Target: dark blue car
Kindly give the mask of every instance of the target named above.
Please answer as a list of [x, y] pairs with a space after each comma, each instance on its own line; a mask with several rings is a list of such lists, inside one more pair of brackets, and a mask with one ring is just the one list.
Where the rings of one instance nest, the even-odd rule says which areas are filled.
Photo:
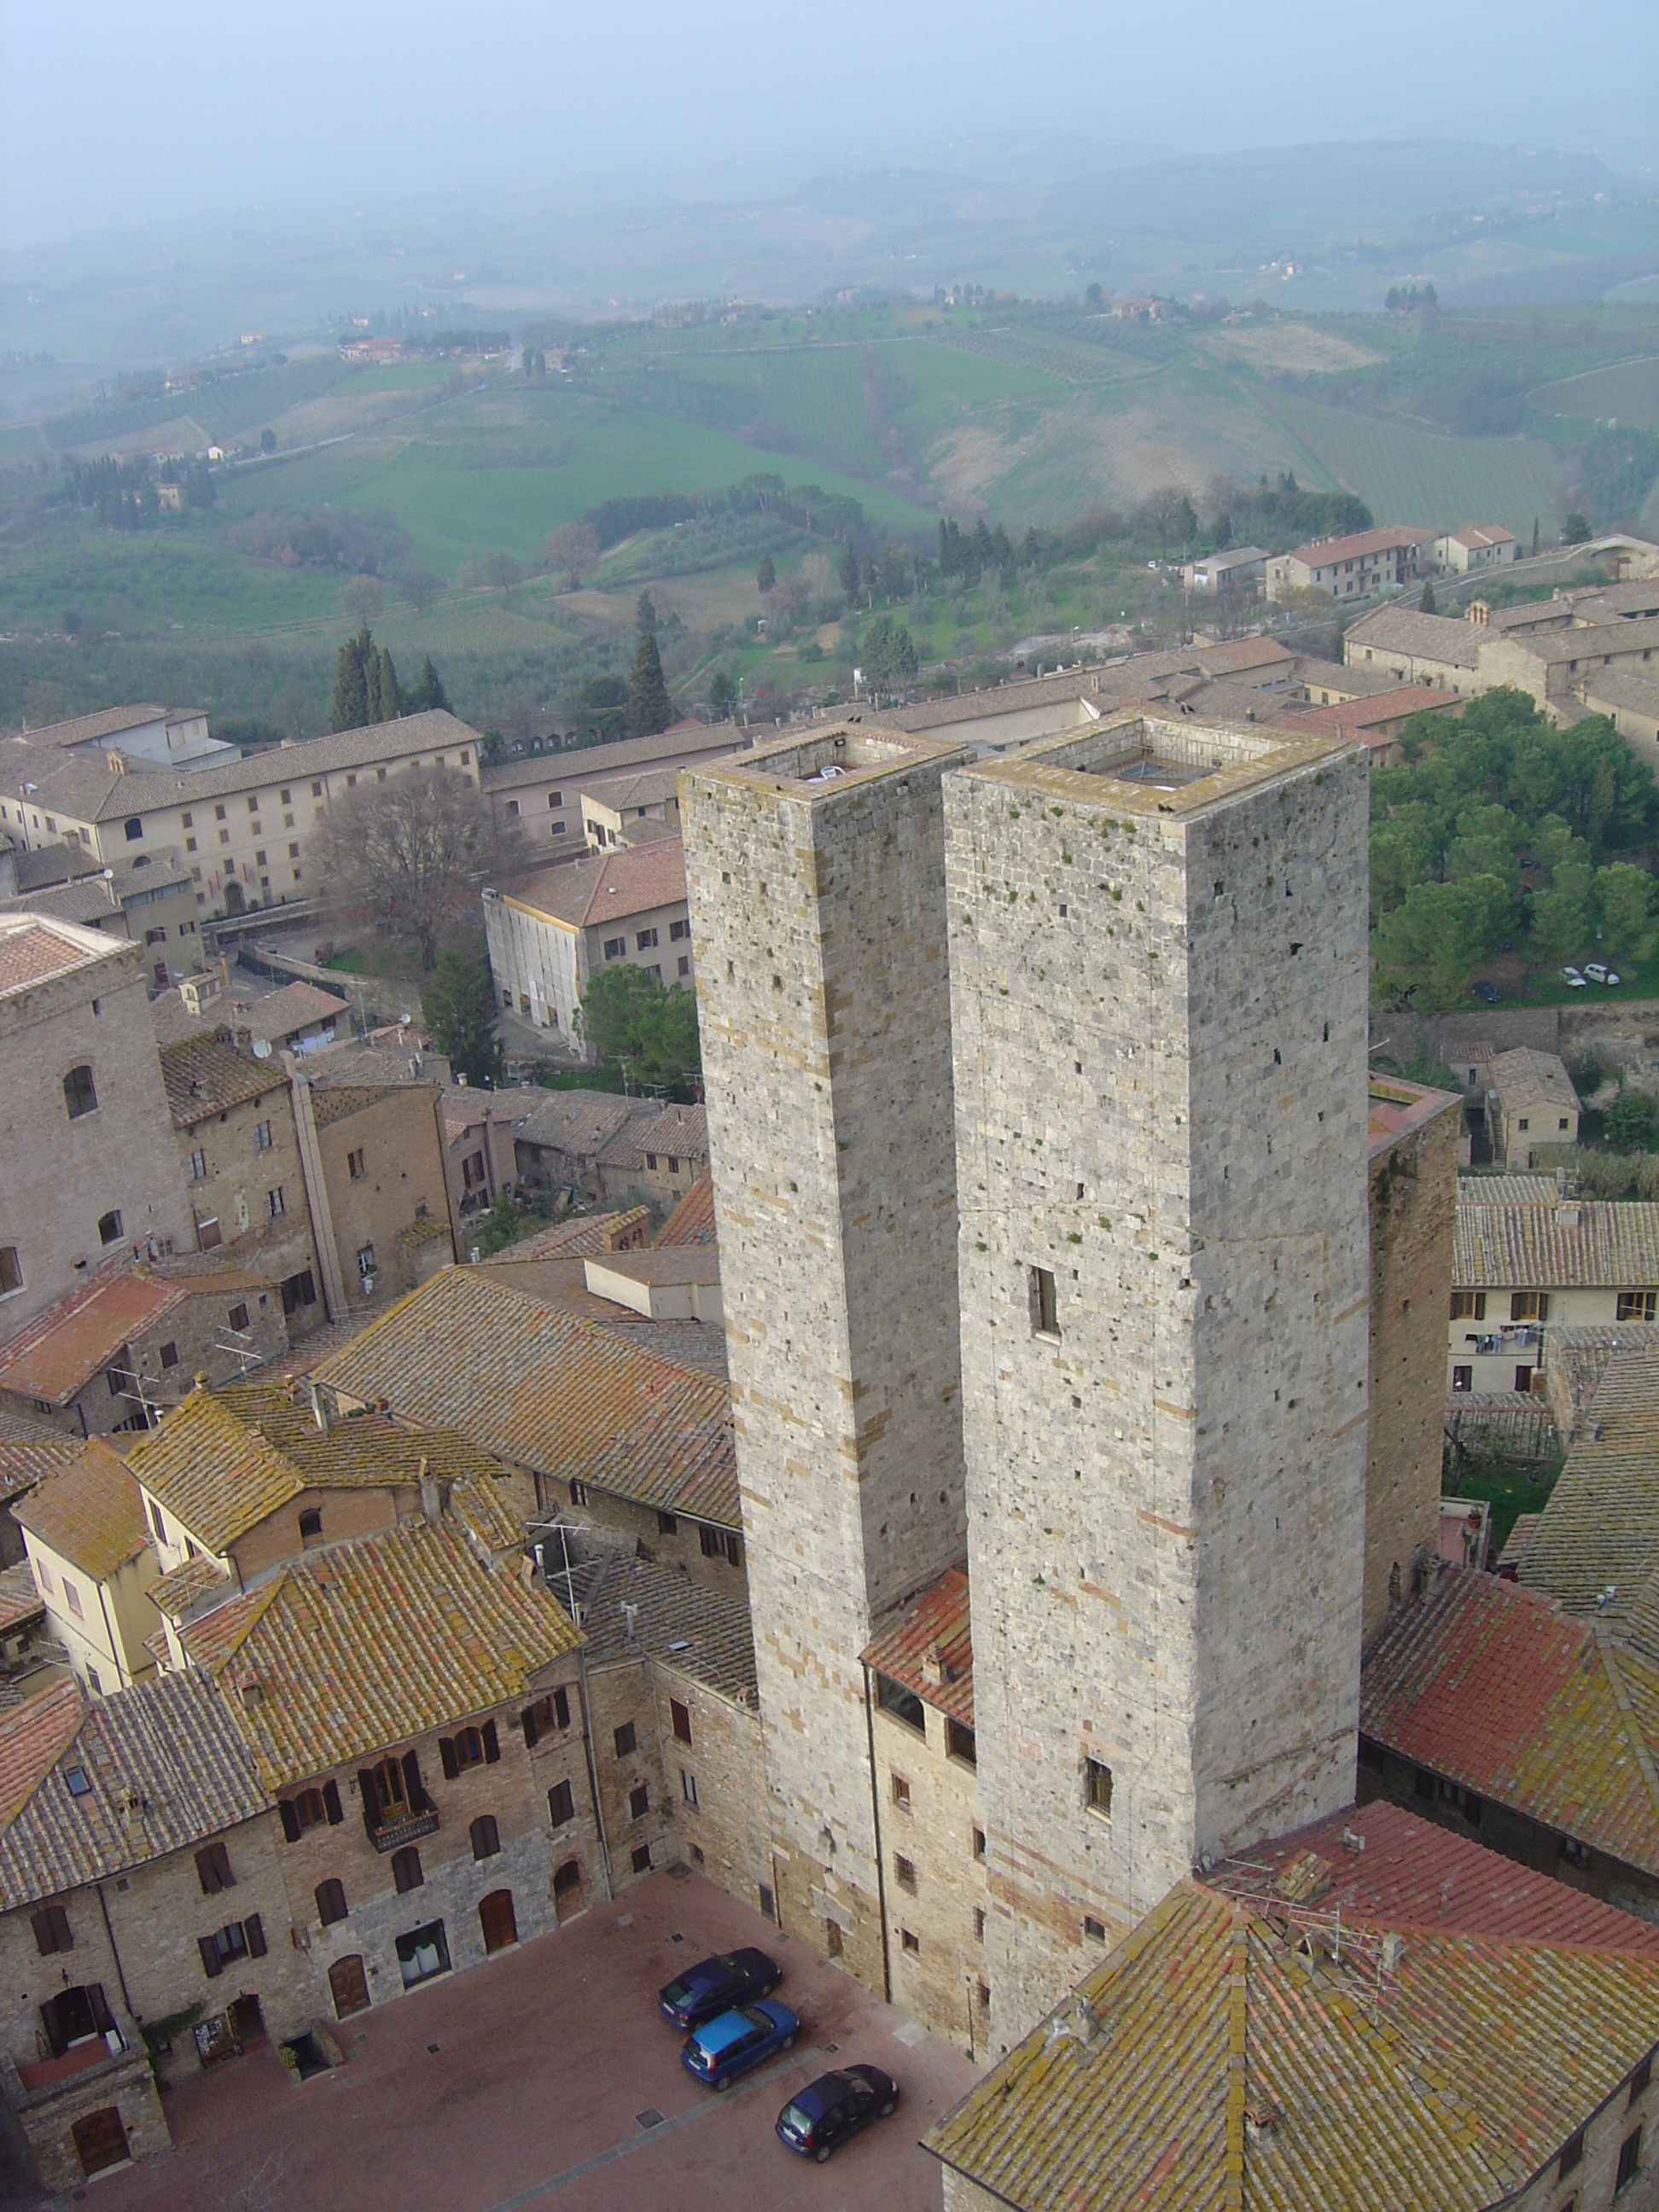
[[865, 2063], [827, 2073], [795, 2094], [784, 2107], [776, 2123], [776, 2132], [786, 2145], [799, 2154], [825, 2163], [836, 2146], [878, 2118], [888, 2117], [896, 2110], [899, 2095], [897, 2085], [883, 2070]]
[[683, 2031], [739, 2005], [769, 1996], [781, 1978], [778, 1965], [763, 1951], [751, 1948], [705, 1958], [659, 1990], [659, 2008], [665, 2019]]
[[797, 2017], [788, 2008], [773, 2000], [765, 2000], [721, 2014], [693, 2030], [682, 2049], [682, 2062], [695, 2078], [718, 2091], [725, 2089], [733, 2079], [769, 2058], [792, 2047], [799, 2025]]

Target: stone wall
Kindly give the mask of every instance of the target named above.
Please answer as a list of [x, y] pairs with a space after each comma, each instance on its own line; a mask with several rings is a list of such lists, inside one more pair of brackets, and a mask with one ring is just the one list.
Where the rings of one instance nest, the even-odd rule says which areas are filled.
[[[273, 1064], [271, 1091], [173, 1132], [198, 1242], [204, 1227], [211, 1223], [209, 1243], [235, 1252], [235, 1264], [280, 1284], [309, 1271], [313, 1295], [310, 1304], [301, 1302], [296, 1286], [289, 1322], [295, 1336], [325, 1319], [289, 1079]], [[271, 1192], [281, 1192], [283, 1213], [271, 1215]]]
[[1450, 1095], [1435, 1116], [1376, 1153], [1370, 1164], [1371, 1297], [1370, 1323], [1370, 1425], [1367, 1472], [1363, 1637], [1367, 1644], [1421, 1576], [1431, 1575], [1438, 1543], [1438, 1510], [1443, 1440], [1444, 1316], [1449, 1312], [1461, 1102]]
[[[435, 1085], [416, 1083], [385, 1089], [355, 1113], [338, 1112], [338, 1094], [313, 1085], [311, 1096], [322, 1170], [345, 1304], [350, 1310], [380, 1310], [430, 1272], [423, 1264], [418, 1279], [398, 1241], [424, 1206], [426, 1218], [449, 1222], [449, 1200]], [[372, 1297], [364, 1299], [358, 1255], [366, 1247], [374, 1249], [376, 1286]], [[454, 1260], [453, 1238], [445, 1243], [443, 1261]], [[362, 1155], [362, 1173], [351, 1173], [352, 1156]]]
[[[871, 1716], [887, 1911], [890, 1985], [894, 2003], [973, 2057], [984, 2057], [989, 2022], [989, 1988], [985, 1929], [990, 1904], [976, 1771], [971, 1763], [946, 1753], [946, 1716], [924, 1704], [925, 1732], [920, 1732], [878, 1705]], [[914, 1869], [914, 1886], [906, 1881], [903, 1862]]]
[[[9, 1166], [0, 1195], [0, 1246], [16, 1249], [21, 1285], [0, 1299], [0, 1336], [9, 1334], [107, 1260], [143, 1249], [149, 1238], [181, 1253], [193, 1250], [195, 1240], [149, 1013], [140, 946], [110, 943], [95, 963], [0, 999], [0, 1154]], [[79, 1065], [91, 1068], [96, 1108], [70, 1121], [63, 1085], [66, 1076]], [[99, 1222], [112, 1212], [119, 1214], [119, 1232], [106, 1243]]]
[[[744, 755], [743, 767], [686, 772], [680, 787], [731, 1376], [780, 1911], [785, 1928], [828, 1948], [826, 1899], [845, 1919], [841, 1954], [866, 1986], [881, 1986], [882, 1955], [860, 1653], [875, 1621], [963, 1554], [951, 1012], [946, 969], [941, 772], [964, 755], [925, 740], [816, 726], [810, 737]], [[828, 764], [836, 780], [805, 782]]]
[[[1014, 764], [975, 766], [945, 786], [957, 1131], [963, 1399], [981, 1801], [989, 1830], [994, 2051], [1012, 2043], [1087, 1966], [1085, 1917], [1115, 1939], [1204, 1853], [1237, 1848], [1339, 1808], [1352, 1796], [1358, 1703], [1366, 1417], [1366, 768], [1352, 751], [1304, 742], [1273, 746], [1279, 768], [1252, 764], [1272, 739], [1205, 730], [1200, 744], [1238, 764], [1175, 795], [1065, 769], [1093, 740], [1060, 740]], [[1161, 744], [1197, 746], [1189, 730], [1147, 725]]]
[[[665, 1777], [665, 1802], [671, 1807], [679, 1844], [696, 1869], [750, 1906], [758, 1905], [760, 1888], [771, 1883], [765, 1770], [759, 1714], [751, 1705], [738, 1702], [659, 1657], [651, 1663], [656, 1732]], [[673, 1705], [678, 1702], [687, 1716], [690, 1734], [689, 1744], [676, 1735]], [[695, 1786], [695, 1804], [684, 1786], [688, 1778]]]

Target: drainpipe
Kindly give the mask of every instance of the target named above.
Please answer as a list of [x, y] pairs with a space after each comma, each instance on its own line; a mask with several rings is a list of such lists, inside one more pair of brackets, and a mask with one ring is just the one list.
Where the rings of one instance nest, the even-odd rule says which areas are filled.
[[873, 1739], [873, 1721], [869, 1666], [863, 1666], [872, 1813], [875, 1836], [878, 1904], [882, 1943], [884, 2001], [892, 2002], [888, 1923], [884, 1889], [884, 1872], [878, 1789]]
[[129, 2017], [137, 2023], [138, 2017], [134, 2011], [125, 1980], [124, 1970], [114, 1936], [101, 1881], [95, 1885], [111, 1954], [116, 1970], [124, 2006]]
[[343, 1318], [348, 1311], [313, 1109], [309, 1080], [295, 1070], [289, 1060], [289, 1074], [301, 1164], [317, 1253], [326, 1316], [331, 1322]]

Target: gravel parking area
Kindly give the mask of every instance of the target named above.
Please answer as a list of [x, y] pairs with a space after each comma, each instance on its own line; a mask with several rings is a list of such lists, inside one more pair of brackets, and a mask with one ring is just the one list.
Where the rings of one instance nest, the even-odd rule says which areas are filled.
[[[976, 2078], [971, 2063], [702, 1878], [660, 1875], [547, 1936], [339, 2024], [346, 2064], [295, 2087], [269, 2048], [185, 2083], [165, 2098], [174, 2150], [93, 2185], [103, 2212], [256, 2212], [358, 2201], [365, 2190], [388, 2191], [402, 2212], [514, 2212], [532, 2205], [634, 2212], [641, 2205], [886, 2212], [935, 2212], [942, 2199], [939, 2170], [916, 2140]], [[685, 1962], [744, 1942], [769, 1949], [785, 1970], [777, 1994], [803, 2021], [796, 2049], [718, 2096], [694, 2082], [679, 2063], [680, 2039], [655, 2012], [655, 1991]], [[832, 2065], [862, 2058], [884, 2068], [902, 2087], [900, 2111], [842, 2148], [823, 2169], [787, 2152], [772, 2132], [777, 2112], [794, 2089]]]

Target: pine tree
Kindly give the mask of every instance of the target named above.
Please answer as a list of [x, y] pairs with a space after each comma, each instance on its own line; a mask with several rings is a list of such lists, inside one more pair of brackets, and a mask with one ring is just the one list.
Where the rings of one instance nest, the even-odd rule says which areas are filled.
[[857, 597], [859, 580], [859, 569], [858, 558], [849, 542], [844, 546], [838, 570], [839, 579], [843, 593], [850, 600]]
[[1538, 556], [1540, 543], [1540, 526], [1538, 518], [1534, 518], [1532, 537], [1532, 555], [1534, 558]]
[[370, 719], [366, 675], [366, 659], [372, 647], [368, 630], [365, 628], [339, 647], [336, 682], [331, 704], [330, 727], [334, 732], [363, 726]]
[[470, 963], [459, 953], [451, 949], [441, 953], [422, 991], [422, 1010], [439, 1048], [474, 1086], [500, 1081], [501, 1050], [495, 1034], [495, 998], [489, 967]]
[[404, 703], [390, 649], [382, 647], [380, 656], [379, 679], [379, 720], [386, 721], [397, 720], [403, 710]]
[[628, 689], [627, 716], [629, 730], [635, 735], [651, 735], [668, 728], [673, 716], [654, 636], [649, 631], [641, 633]]

